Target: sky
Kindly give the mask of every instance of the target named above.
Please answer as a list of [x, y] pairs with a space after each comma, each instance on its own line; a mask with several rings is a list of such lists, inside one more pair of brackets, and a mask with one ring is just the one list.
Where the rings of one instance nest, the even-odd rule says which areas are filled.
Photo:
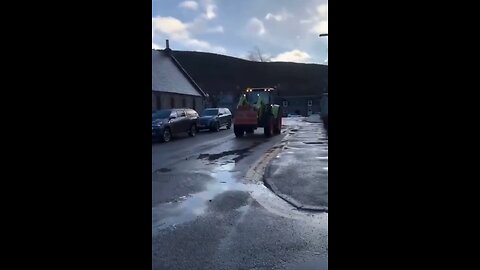
[[247, 59], [250, 52], [257, 47], [263, 55], [273, 61], [328, 64], [328, 37], [319, 37], [319, 33], [328, 33], [328, 0], [190, 0], [186, 1], [170, 0], [152, 0], [152, 49], [165, 49], [165, 39], [169, 39], [171, 50], [183, 50], [209, 52]]

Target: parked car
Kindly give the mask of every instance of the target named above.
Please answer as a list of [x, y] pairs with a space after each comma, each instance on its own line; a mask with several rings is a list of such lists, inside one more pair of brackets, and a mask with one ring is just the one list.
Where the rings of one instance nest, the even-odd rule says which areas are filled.
[[199, 130], [204, 129], [209, 129], [212, 131], [219, 131], [220, 128], [224, 126], [228, 129], [230, 129], [232, 124], [232, 114], [228, 108], [206, 108], [201, 114], [199, 121], [198, 128]]
[[187, 133], [191, 136], [194, 137], [196, 134], [199, 121], [199, 115], [195, 110], [187, 108], [183, 108], [179, 109], [169, 109], [157, 111], [152, 113], [152, 139], [160, 139], [160, 141], [168, 142], [175, 136], [182, 133]]

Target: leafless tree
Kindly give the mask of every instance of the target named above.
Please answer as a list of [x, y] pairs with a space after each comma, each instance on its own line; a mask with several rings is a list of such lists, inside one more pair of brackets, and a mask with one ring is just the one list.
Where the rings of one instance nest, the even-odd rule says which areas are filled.
[[270, 57], [262, 53], [261, 49], [257, 46], [255, 46], [249, 53], [247, 57], [249, 60], [259, 62], [270, 62]]

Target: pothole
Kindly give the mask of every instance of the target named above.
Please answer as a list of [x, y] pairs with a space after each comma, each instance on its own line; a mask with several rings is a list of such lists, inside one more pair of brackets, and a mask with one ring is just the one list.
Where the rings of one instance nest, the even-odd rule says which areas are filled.
[[205, 159], [210, 161], [214, 161], [219, 159], [223, 157], [235, 155], [238, 156], [232, 159], [236, 162], [237, 162], [246, 156], [247, 156], [250, 150], [255, 147], [262, 143], [263, 142], [255, 142], [249, 147], [241, 149], [236, 150], [226, 151], [220, 153], [214, 154], [200, 154], [197, 159]]

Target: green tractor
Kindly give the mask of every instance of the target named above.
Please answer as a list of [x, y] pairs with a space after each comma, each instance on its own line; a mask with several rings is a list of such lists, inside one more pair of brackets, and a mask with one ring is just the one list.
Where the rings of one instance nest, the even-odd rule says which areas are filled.
[[248, 134], [253, 134], [255, 129], [258, 127], [264, 127], [264, 136], [269, 137], [275, 134], [280, 134], [282, 123], [282, 113], [281, 106], [277, 104], [274, 104], [274, 99], [276, 92], [274, 88], [247, 88], [241, 95], [235, 114], [234, 121], [234, 132], [237, 137], [243, 137], [245, 133]]

